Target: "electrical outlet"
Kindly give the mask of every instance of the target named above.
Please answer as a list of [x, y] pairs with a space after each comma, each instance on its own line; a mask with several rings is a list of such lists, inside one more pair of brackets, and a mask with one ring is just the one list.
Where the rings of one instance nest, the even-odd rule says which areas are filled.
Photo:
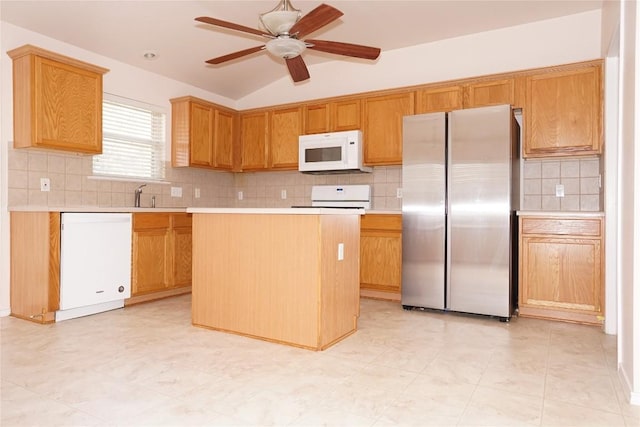
[[49, 192], [50, 190], [50, 179], [48, 178], [41, 178], [40, 181], [40, 190], [43, 192]]
[[287, 198], [287, 193], [286, 189], [282, 189], [284, 190], [281, 190], [281, 199], [283, 199], [283, 200]]
[[402, 198], [402, 188], [397, 188], [396, 195], [397, 198], [400, 199]]
[[556, 193], [556, 197], [565, 197], [564, 186], [563, 184], [556, 184], [556, 189], [555, 187]]
[[182, 197], [182, 187], [171, 187], [171, 197]]
[[338, 245], [338, 249], [337, 258], [339, 261], [344, 260], [344, 245], [343, 243], [339, 243]]
[[200, 188], [197, 188], [197, 186], [194, 190], [194, 198], [200, 198], [201, 194], [200, 192]]
[[239, 200], [243, 200], [243, 191], [238, 191], [237, 195], [238, 199]]

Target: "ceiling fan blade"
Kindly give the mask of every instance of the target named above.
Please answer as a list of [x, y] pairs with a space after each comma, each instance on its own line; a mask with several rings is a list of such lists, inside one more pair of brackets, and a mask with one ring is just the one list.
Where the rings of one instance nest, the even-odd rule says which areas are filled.
[[256, 29], [233, 23], [209, 17], [198, 17], [194, 20], [201, 22], [225, 28], [243, 32], [252, 34], [262, 36], [273, 38], [271, 34]]
[[291, 34], [297, 34], [297, 39], [302, 39], [307, 35], [334, 21], [342, 16], [342, 12], [326, 4], [322, 4], [301, 18], [297, 23], [293, 25], [289, 32]]
[[319, 40], [305, 40], [309, 49], [314, 49], [320, 51], [353, 57], [373, 60], [377, 59], [380, 54], [380, 48], [366, 46], [354, 44], [331, 41]]
[[236, 59], [262, 50], [265, 48], [265, 45], [262, 45], [251, 48], [239, 51], [233, 53], [210, 59], [204, 62], [211, 64], [218, 64]]
[[310, 78], [309, 72], [307, 67], [301, 55], [299, 55], [292, 58], [285, 58], [285, 60], [291, 76], [294, 82], [298, 82], [306, 80]]

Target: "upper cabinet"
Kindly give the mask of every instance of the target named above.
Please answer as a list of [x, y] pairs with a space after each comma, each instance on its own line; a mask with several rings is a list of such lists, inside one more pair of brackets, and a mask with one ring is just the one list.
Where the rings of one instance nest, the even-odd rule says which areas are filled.
[[240, 117], [240, 132], [242, 151], [242, 171], [263, 170], [268, 168], [267, 156], [268, 156], [269, 115], [267, 111], [257, 111], [259, 112], [242, 113]]
[[509, 78], [503, 79], [481, 81], [464, 85], [464, 108], [471, 108], [496, 105], [508, 104], [515, 108], [522, 108], [522, 101], [521, 90], [523, 81], [522, 78]]
[[270, 167], [274, 169], [285, 169], [296, 170], [298, 167], [298, 141], [299, 137], [302, 133], [302, 107], [296, 107], [294, 108], [277, 109], [269, 112], [270, 124], [270, 142], [269, 147]]
[[463, 87], [460, 85], [452, 85], [454, 86], [434, 87], [425, 88], [417, 90], [416, 99], [416, 114], [439, 112], [447, 112], [463, 108]]
[[362, 101], [359, 99], [344, 100], [315, 104], [306, 105], [303, 109], [305, 129], [305, 134], [310, 134], [361, 129], [361, 109]]
[[102, 76], [109, 70], [29, 45], [6, 52], [13, 59], [13, 88], [14, 148], [36, 147], [99, 155], [102, 151]]
[[527, 77], [525, 108], [523, 113], [524, 121], [524, 157], [542, 157], [576, 155], [593, 155], [602, 153], [602, 127], [603, 113], [602, 109], [601, 66], [600, 63], [567, 70], [547, 71]]
[[176, 167], [191, 166], [230, 170], [233, 166], [233, 148], [235, 112], [194, 97], [183, 97], [171, 100], [172, 108], [172, 165]]
[[403, 116], [414, 114], [414, 92], [399, 93], [365, 98], [363, 102], [364, 114], [364, 127], [363, 132], [364, 142], [364, 163], [371, 165], [397, 165], [402, 164], [402, 136]]

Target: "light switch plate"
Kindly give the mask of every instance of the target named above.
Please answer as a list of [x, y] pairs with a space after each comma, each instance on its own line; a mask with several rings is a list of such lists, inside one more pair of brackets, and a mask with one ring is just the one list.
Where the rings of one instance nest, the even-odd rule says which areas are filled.
[[283, 200], [287, 198], [287, 193], [286, 189], [282, 189], [281, 192], [281, 199], [283, 199]]
[[339, 243], [338, 246], [338, 251], [337, 258], [339, 261], [344, 260], [344, 245], [343, 243]]
[[171, 197], [182, 197], [182, 187], [171, 187]]
[[197, 186], [194, 190], [194, 198], [196, 198], [196, 199], [201, 197], [201, 195], [200, 188], [197, 188]]
[[556, 193], [556, 197], [565, 197], [564, 186], [563, 184], [556, 184], [556, 189], [555, 187]]
[[237, 195], [238, 199], [239, 200], [243, 200], [243, 191], [238, 191]]

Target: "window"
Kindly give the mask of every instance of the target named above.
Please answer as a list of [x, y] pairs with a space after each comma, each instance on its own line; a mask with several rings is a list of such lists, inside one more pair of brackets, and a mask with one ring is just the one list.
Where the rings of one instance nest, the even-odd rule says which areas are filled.
[[103, 100], [103, 153], [93, 157], [93, 174], [102, 176], [156, 180], [162, 180], [165, 176], [164, 160], [165, 156], [165, 127], [166, 115], [161, 108], [106, 94]]

